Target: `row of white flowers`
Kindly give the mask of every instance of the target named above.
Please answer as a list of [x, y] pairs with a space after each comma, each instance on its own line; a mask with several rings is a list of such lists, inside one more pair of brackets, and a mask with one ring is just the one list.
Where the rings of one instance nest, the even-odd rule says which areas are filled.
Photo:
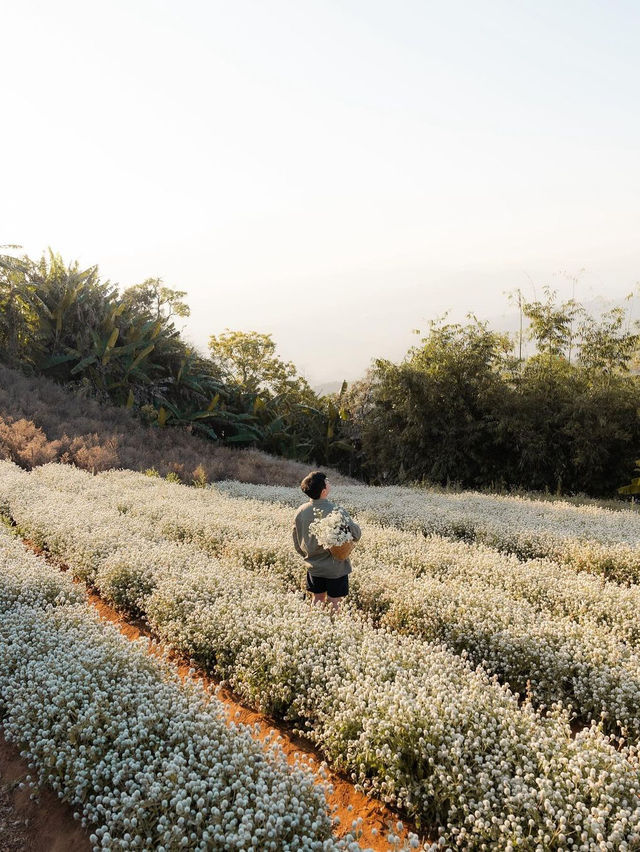
[[[382, 517], [382, 523], [370, 522], [363, 546], [356, 551], [363, 559], [369, 556], [383, 565], [405, 565], [417, 576], [428, 574], [446, 579], [489, 583], [493, 589], [498, 587], [516, 598], [526, 600], [541, 610], [579, 620], [584, 618], [613, 627], [622, 638], [635, 644], [640, 640], [637, 612], [640, 608], [640, 590], [580, 573], [549, 559], [522, 560], [480, 543], [455, 542], [438, 535], [425, 536], [389, 527], [387, 518]], [[84, 497], [94, 493], [96, 499], [117, 506], [122, 513], [129, 512], [147, 517], [161, 528], [162, 534], [177, 540], [193, 540], [212, 554], [229, 554], [235, 542], [247, 543], [253, 538], [256, 553], [237, 553], [250, 569], [282, 562], [282, 554], [296, 552], [283, 546], [291, 526], [291, 511], [270, 503], [262, 505], [260, 494], [268, 487], [238, 484], [249, 493], [255, 488], [258, 496], [245, 504], [219, 496], [216, 492], [189, 489], [126, 471], [111, 471], [94, 479], [73, 468], [53, 465], [33, 471], [40, 481], [57, 490], [74, 492], [81, 487]], [[351, 511], [361, 521], [367, 512]], [[145, 499], [138, 499], [143, 489]]]
[[[522, 559], [545, 557], [568, 563], [581, 570], [598, 573], [621, 582], [640, 582], [640, 513], [626, 509], [618, 511], [595, 506], [577, 506], [561, 501], [548, 501], [466, 492], [454, 494], [401, 487], [341, 486], [335, 486], [335, 497], [348, 511], [358, 513], [360, 519], [451, 538], [477, 542], [518, 555]], [[298, 488], [257, 485], [229, 481], [215, 484], [214, 489], [225, 494], [293, 506], [299, 505], [305, 499]]]
[[[205, 557], [195, 546], [167, 542], [162, 535], [169, 509], [183, 493], [198, 496], [196, 492], [127, 474], [93, 478], [59, 468], [28, 475], [0, 467], [1, 495], [25, 532], [57, 553], [81, 574], [107, 590], [138, 583], [132, 598], [161, 637], [228, 680], [252, 705], [292, 720], [324, 749], [335, 765], [351, 772], [357, 782], [441, 828], [443, 845], [466, 848], [579, 849], [634, 849], [640, 842], [640, 766], [635, 748], [615, 748], [594, 726], [572, 738], [568, 715], [555, 707], [544, 717], [468, 663], [441, 646], [371, 628], [353, 612], [332, 620], [325, 612], [307, 606], [297, 595], [285, 593], [279, 583], [255, 582], [255, 573]], [[136, 516], [135, 505], [146, 505], [149, 517]], [[236, 523], [227, 530], [231, 537], [239, 531]], [[248, 523], [247, 504], [239, 506]], [[136, 583], [141, 568], [146, 581]]]
[[77, 815], [92, 832], [93, 849], [197, 850], [224, 849], [263, 850], [327, 850], [341, 848], [332, 838], [332, 826], [323, 790], [301, 764], [291, 768], [276, 742], [268, 751], [255, 741], [249, 728], [225, 723], [222, 705], [196, 682], [183, 685], [169, 665], [146, 653], [146, 640], [132, 644], [114, 626], [103, 623], [87, 605], [85, 593], [67, 577], [24, 550], [23, 545], [0, 530], [0, 719], [5, 736], [21, 746], [23, 755], [36, 769], [37, 783], [50, 785], [61, 797], [79, 809]]
[[[352, 599], [378, 623], [432, 641], [443, 641], [455, 652], [466, 652], [474, 663], [481, 664], [520, 694], [528, 692], [538, 707], [561, 701], [582, 721], [602, 720], [607, 731], [623, 733], [637, 743], [640, 737], [640, 587], [625, 588], [544, 560], [523, 562], [480, 545], [470, 545], [369, 524], [356, 558], [356, 570], [352, 576]], [[294, 590], [300, 584], [302, 563], [290, 544], [291, 510], [231, 499], [126, 473], [106, 474], [94, 480], [79, 471], [52, 467], [33, 472], [33, 480], [72, 494], [80, 490], [91, 499], [119, 510], [138, 533], [153, 539], [159, 535], [193, 543], [227, 563], [240, 564]], [[135, 608], [133, 598], [152, 585], [142, 564], [131, 571], [113, 559], [102, 576], [102, 586], [116, 603]], [[184, 552], [178, 549], [170, 561], [176, 566]], [[117, 576], [123, 577], [118, 591]]]

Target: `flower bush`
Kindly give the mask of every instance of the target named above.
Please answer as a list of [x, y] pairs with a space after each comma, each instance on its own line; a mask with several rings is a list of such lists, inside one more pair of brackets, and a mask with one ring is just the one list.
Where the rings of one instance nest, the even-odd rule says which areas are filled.
[[[516, 692], [529, 695], [539, 708], [560, 702], [571, 709], [572, 719], [587, 723], [595, 719], [609, 732], [640, 740], [640, 589], [623, 587], [543, 560], [525, 562], [477, 544], [472, 545], [370, 524], [351, 584], [353, 602], [379, 625], [440, 642], [496, 675]], [[146, 605], [135, 601], [142, 583], [149, 591], [154, 573], [187, 570], [187, 557], [205, 570], [200, 548], [225, 563], [236, 564], [279, 582], [290, 591], [300, 586], [300, 561], [292, 547], [286, 549], [291, 521], [291, 511], [255, 501], [250, 503], [195, 492], [158, 482], [144, 488], [144, 499], [136, 499], [138, 475], [107, 473], [96, 479], [56, 466], [35, 471], [28, 480], [36, 490], [51, 485], [68, 496], [82, 489], [83, 499], [94, 499], [92, 534], [83, 546], [74, 517], [70, 519], [67, 552], [94, 545], [96, 549], [75, 557], [74, 568], [83, 577], [101, 560], [102, 542], [110, 535], [113, 555], [101, 562], [99, 586], [109, 600], [136, 613]], [[50, 509], [53, 538], [61, 535], [62, 523], [57, 500], [39, 492], [30, 509], [20, 508], [22, 523], [33, 518], [25, 533], [38, 539], [47, 505]], [[112, 535], [112, 521], [105, 519], [102, 534], [94, 524], [108, 505], [118, 509], [120, 543]], [[140, 556], [127, 529], [149, 540]], [[129, 565], [116, 590], [113, 578], [114, 563], [119, 574]], [[23, 484], [15, 491], [26, 495]], [[185, 543], [196, 547], [191, 554]]]
[[[438, 827], [444, 847], [520, 849], [635, 849], [640, 843], [640, 768], [636, 748], [610, 741], [594, 723], [573, 737], [568, 710], [556, 705], [541, 713], [471, 663], [464, 643], [482, 648], [475, 621], [487, 615], [488, 591], [473, 610], [473, 597], [463, 598], [464, 586], [478, 594], [489, 588], [492, 569], [497, 594], [503, 596], [486, 642], [503, 622], [505, 658], [515, 660], [516, 627], [525, 612], [541, 612], [550, 600], [560, 625], [562, 606], [574, 613], [565, 622], [595, 633], [576, 634], [587, 658], [579, 675], [617, 708], [618, 693], [634, 683], [631, 659], [613, 659], [614, 646], [606, 646], [596, 669], [597, 637], [607, 635], [618, 641], [624, 623], [632, 637], [632, 590], [613, 586], [604, 605], [589, 599], [582, 617], [571, 602], [569, 570], [543, 562], [542, 580], [531, 582], [509, 622], [509, 607], [518, 603], [508, 578], [509, 566], [518, 560], [474, 545], [462, 560], [467, 545], [396, 530], [367, 528], [363, 553], [373, 552], [378, 563], [361, 569], [387, 595], [365, 605], [367, 582], [362, 583], [362, 617], [353, 609], [334, 619], [287, 590], [292, 570], [273, 506], [242, 502], [212, 492], [196, 491], [124, 472], [91, 476], [66, 468], [47, 467], [29, 475], [0, 464], [0, 495], [24, 534], [39, 540], [92, 583], [127, 588], [138, 567], [146, 573], [132, 598], [160, 637], [229, 682], [251, 705], [291, 721], [322, 748], [334, 765], [350, 773], [356, 782], [415, 815], [425, 825]], [[451, 618], [462, 638], [458, 652], [419, 637], [398, 634], [384, 627], [402, 615], [399, 602], [413, 581], [416, 601], [432, 587], [418, 584], [437, 580], [451, 607], [441, 619], [446, 626]], [[561, 665], [561, 646], [544, 644], [548, 665]], [[617, 599], [628, 603], [626, 617], [613, 616]], [[618, 686], [603, 675], [611, 670], [621, 675]], [[524, 637], [533, 628], [531, 619], [520, 632]], [[582, 575], [579, 582], [593, 583], [597, 578]], [[414, 630], [410, 611], [405, 626]]]

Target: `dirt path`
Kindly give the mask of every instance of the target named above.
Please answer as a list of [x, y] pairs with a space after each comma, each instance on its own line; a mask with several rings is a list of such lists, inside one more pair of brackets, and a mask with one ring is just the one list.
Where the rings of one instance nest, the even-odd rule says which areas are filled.
[[54, 792], [47, 788], [41, 791], [37, 800], [29, 799], [32, 791], [26, 786], [21, 790], [18, 786], [30, 772], [27, 763], [19, 756], [19, 749], [9, 743], [0, 734], [0, 852], [90, 852], [91, 846], [89, 835], [73, 817], [71, 807], [60, 801]]

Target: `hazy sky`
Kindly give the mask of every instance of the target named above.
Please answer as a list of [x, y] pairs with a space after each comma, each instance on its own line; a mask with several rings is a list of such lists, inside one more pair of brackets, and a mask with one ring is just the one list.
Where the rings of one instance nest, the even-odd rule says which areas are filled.
[[640, 277], [640, 51], [640, 3], [615, 1], [382, 0], [225, 0], [111, 0], [107, 3], [69, 0], [17, 0], [2, 5], [0, 243], [17, 242], [35, 257], [48, 246], [83, 265], [98, 264], [103, 276], [126, 287], [152, 275], [187, 293], [192, 315], [186, 326], [187, 337], [204, 350], [208, 336], [228, 328], [272, 332], [283, 357], [293, 360], [312, 382], [358, 377], [375, 355], [399, 359], [416, 339], [410, 332], [450, 307], [456, 319], [471, 311], [490, 318], [506, 310], [504, 291], [521, 286], [528, 296], [547, 282], [569, 295], [568, 275], [585, 268], [576, 296], [623, 295]]

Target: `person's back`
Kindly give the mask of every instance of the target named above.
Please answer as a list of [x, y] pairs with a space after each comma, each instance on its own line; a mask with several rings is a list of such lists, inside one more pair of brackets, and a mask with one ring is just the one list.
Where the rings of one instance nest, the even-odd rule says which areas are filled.
[[[294, 519], [293, 540], [296, 550], [303, 558], [307, 565], [307, 590], [313, 593], [315, 602], [324, 601], [327, 596], [336, 610], [340, 599], [348, 595], [348, 576], [352, 571], [351, 560], [337, 560], [328, 549], [320, 545], [309, 528], [314, 521], [331, 513], [337, 506], [327, 499], [330, 487], [325, 474], [316, 471], [309, 474], [301, 483], [301, 489], [311, 499], [298, 509]], [[354, 541], [361, 539], [361, 531], [358, 525], [344, 512], [346, 522]]]

